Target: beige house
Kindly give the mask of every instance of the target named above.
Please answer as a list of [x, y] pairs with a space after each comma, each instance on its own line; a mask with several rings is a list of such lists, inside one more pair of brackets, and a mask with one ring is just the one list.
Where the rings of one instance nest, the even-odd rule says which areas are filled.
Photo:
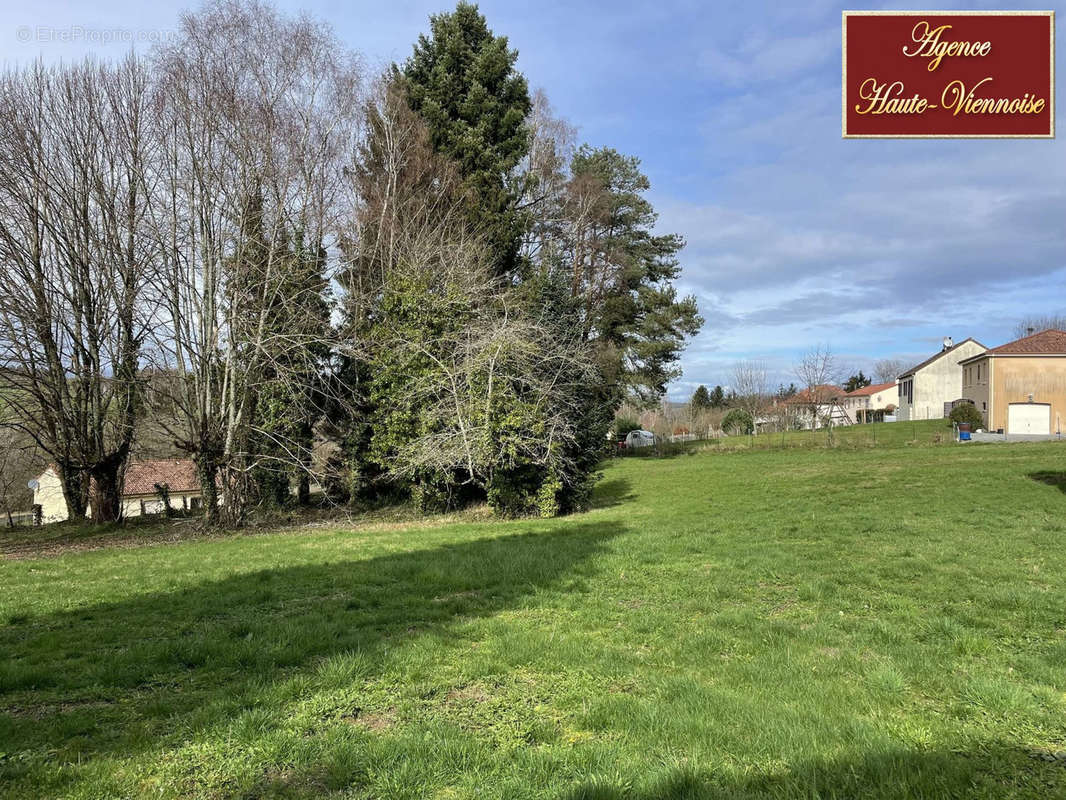
[[[166, 486], [172, 510], [198, 510], [201, 506], [201, 490], [194, 463], [190, 460], [174, 459], [136, 462], [129, 464], [125, 472], [122, 505], [122, 516], [126, 518], [149, 514], [164, 513], [164, 504], [158, 486]], [[58, 474], [54, 466], [50, 466], [35, 481], [33, 504], [41, 506], [41, 520], [45, 523], [64, 521], [69, 517]]]
[[892, 413], [895, 409], [898, 402], [898, 395], [897, 382], [893, 381], [886, 383], [872, 385], [855, 390], [844, 395], [841, 404], [851, 422], [858, 424], [872, 422], [883, 421], [886, 413]]
[[946, 418], [954, 401], [963, 398], [963, 380], [960, 360], [969, 358], [985, 351], [985, 345], [969, 337], [956, 345], [947, 337], [941, 351], [899, 376], [897, 395], [897, 420], [904, 421]]
[[963, 398], [971, 400], [982, 413], [988, 430], [1014, 434], [1046, 435], [1062, 433], [1066, 407], [1066, 331], [1048, 330], [1019, 339], [966, 358], [959, 363], [963, 373]]

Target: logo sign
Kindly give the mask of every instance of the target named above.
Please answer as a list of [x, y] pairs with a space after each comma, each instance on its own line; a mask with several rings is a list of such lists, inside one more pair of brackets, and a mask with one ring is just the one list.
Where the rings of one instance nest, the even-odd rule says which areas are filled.
[[924, 137], [967, 138], [1054, 138], [1054, 11], [993, 12], [901, 11], [877, 12], [843, 11], [843, 55], [842, 126], [844, 138]]

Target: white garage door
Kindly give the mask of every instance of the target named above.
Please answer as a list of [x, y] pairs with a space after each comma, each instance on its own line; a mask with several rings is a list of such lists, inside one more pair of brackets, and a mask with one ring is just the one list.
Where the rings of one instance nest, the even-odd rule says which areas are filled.
[[1008, 406], [1007, 434], [1042, 434], [1046, 435], [1050, 433], [1050, 405], [1046, 404], [1026, 403], [1013, 403]]

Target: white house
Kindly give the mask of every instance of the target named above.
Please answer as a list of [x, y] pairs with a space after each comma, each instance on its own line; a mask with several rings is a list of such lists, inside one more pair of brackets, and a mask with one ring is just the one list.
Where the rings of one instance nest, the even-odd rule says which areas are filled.
[[894, 411], [898, 403], [897, 381], [885, 383], [870, 385], [845, 394], [841, 403], [851, 422], [857, 424], [862, 423], [883, 421], [885, 415]]
[[784, 401], [784, 406], [788, 409], [796, 427], [804, 429], [818, 429], [828, 425], [838, 426], [851, 424], [853, 420], [849, 419], [842, 402], [845, 393], [839, 386], [824, 384], [799, 391], [791, 397]]
[[988, 348], [971, 337], [956, 344], [947, 337], [940, 352], [900, 375], [898, 379], [898, 401], [897, 418], [902, 421], [945, 418], [949, 412], [951, 403], [963, 397], [963, 371], [959, 362], [983, 352]]
[[[128, 465], [125, 473], [122, 503], [122, 516], [126, 518], [148, 514], [164, 513], [164, 505], [158, 486], [166, 486], [171, 506], [174, 510], [198, 510], [201, 506], [201, 490], [194, 463], [187, 459], [173, 459], [135, 462]], [[41, 505], [41, 520], [45, 523], [64, 521], [69, 517], [58, 474], [54, 466], [49, 466], [35, 481], [33, 504]]]

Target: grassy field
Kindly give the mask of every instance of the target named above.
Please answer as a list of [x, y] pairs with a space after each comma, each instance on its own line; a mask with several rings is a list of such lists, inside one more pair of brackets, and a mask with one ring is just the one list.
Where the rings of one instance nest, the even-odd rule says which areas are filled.
[[637, 448], [621, 452], [626, 456], [641, 457], [656, 457], [665, 453], [684, 452], [688, 453], [708, 451], [721, 452], [744, 450], [818, 449], [830, 447], [837, 449], [865, 449], [876, 447], [955, 445], [951, 421], [940, 419], [911, 422], [881, 423], [796, 431], [766, 432], [756, 435], [730, 435], [690, 442], [671, 443], [666, 441], [657, 447]]
[[1066, 797], [1066, 447], [1055, 443], [989, 446], [894, 446], [780, 450], [617, 459], [607, 466], [594, 511], [555, 521], [382, 524], [354, 530], [316, 529], [124, 547], [0, 562], [0, 797], [578, 798], [863, 797]]

